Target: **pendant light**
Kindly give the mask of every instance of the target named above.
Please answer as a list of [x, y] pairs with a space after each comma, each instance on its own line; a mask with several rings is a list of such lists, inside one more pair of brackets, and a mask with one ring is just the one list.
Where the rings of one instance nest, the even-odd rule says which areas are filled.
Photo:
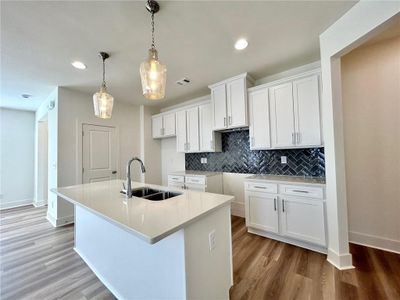
[[105, 79], [105, 61], [108, 57], [109, 59], [109, 54], [104, 52], [100, 52], [99, 55], [102, 59], [103, 67], [103, 79], [101, 87], [99, 92], [95, 93], [93, 96], [93, 100], [95, 116], [104, 119], [110, 119], [112, 114], [113, 105], [114, 99], [111, 95], [107, 93], [107, 89]]
[[140, 72], [142, 87], [143, 94], [147, 99], [152, 100], [159, 100], [165, 98], [166, 74], [166, 66], [158, 60], [158, 53], [155, 47], [154, 30], [154, 14], [158, 12], [160, 7], [157, 1], [147, 0], [146, 8], [151, 14], [152, 38], [151, 47], [148, 52], [148, 59], [141, 64], [140, 68]]

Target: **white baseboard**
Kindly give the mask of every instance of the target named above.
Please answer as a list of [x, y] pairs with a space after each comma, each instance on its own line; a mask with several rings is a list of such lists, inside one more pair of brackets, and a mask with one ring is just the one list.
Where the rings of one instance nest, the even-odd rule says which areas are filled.
[[37, 201], [33, 201], [33, 205], [36, 207], [41, 207], [47, 205], [47, 200], [45, 199]]
[[235, 216], [243, 217], [244, 219], [245, 215], [245, 208], [244, 203], [236, 202], [232, 202], [231, 205], [231, 214]]
[[382, 250], [396, 253], [400, 254], [400, 241], [380, 236], [376, 236], [358, 232], [350, 231], [349, 232], [349, 242], [356, 244], [365, 246]]
[[8, 209], [17, 207], [31, 205], [33, 204], [33, 200], [31, 199], [23, 199], [21, 200], [14, 201], [8, 202], [3, 203], [5, 202], [0, 203], [0, 210]]
[[53, 217], [48, 211], [46, 218], [53, 226], [54, 227], [58, 227], [63, 226], [74, 223], [74, 217], [73, 215], [60, 218], [57, 218]]
[[354, 267], [352, 264], [352, 255], [349, 253], [339, 254], [333, 250], [328, 248], [328, 252], [327, 261], [337, 268], [337, 269], [342, 270], [354, 269]]

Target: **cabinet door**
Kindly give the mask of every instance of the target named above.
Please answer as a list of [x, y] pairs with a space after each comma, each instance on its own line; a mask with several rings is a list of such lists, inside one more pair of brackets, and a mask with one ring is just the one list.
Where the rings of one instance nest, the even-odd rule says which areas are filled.
[[199, 150], [199, 120], [198, 107], [194, 107], [196, 108], [189, 109], [186, 111], [187, 135], [187, 152], [198, 152]]
[[279, 227], [277, 195], [263, 193], [253, 192], [246, 192], [246, 204], [246, 226], [275, 233], [279, 233]]
[[174, 136], [176, 133], [176, 129], [175, 131], [176, 126], [175, 113], [171, 113], [163, 116], [163, 136], [165, 137]]
[[209, 104], [204, 104], [199, 106], [199, 115], [200, 131], [199, 129], [200, 134], [199, 138], [200, 142], [200, 151], [203, 152], [211, 152], [215, 150], [215, 146], [214, 135], [212, 128], [212, 110], [211, 103], [207, 103]]
[[291, 197], [284, 197], [281, 199], [281, 211], [282, 221], [281, 234], [288, 237], [307, 242], [324, 246], [326, 246], [325, 233], [324, 201], [317, 201], [319, 200]]
[[163, 135], [163, 118], [161, 115], [159, 116], [152, 117], [152, 134], [153, 138], [161, 138]]
[[250, 150], [263, 149], [267, 149], [271, 147], [270, 136], [270, 121], [269, 112], [268, 93], [267, 89], [257, 91], [249, 93], [249, 110], [250, 120], [249, 124], [250, 144]]
[[177, 152], [185, 152], [186, 150], [187, 139], [186, 118], [186, 112], [187, 111], [183, 110], [182, 111], [178, 111], [176, 114], [176, 136], [177, 148]]
[[212, 87], [211, 94], [213, 106], [213, 112], [214, 124], [213, 126], [215, 130], [225, 129], [227, 126], [227, 116], [226, 95], [226, 91], [225, 84], [222, 84], [213, 88]]
[[321, 145], [320, 107], [320, 100], [318, 74], [304, 79], [297, 80], [293, 82], [293, 92], [294, 100], [295, 118], [296, 144], [299, 146], [317, 146]]
[[247, 99], [246, 78], [241, 78], [227, 83], [226, 88], [227, 86], [227, 104], [228, 120], [227, 118], [228, 127], [243, 127], [248, 125], [247, 120]]
[[294, 120], [293, 94], [292, 91], [292, 83], [288, 83], [269, 88], [269, 91], [271, 125], [271, 141], [272, 147], [276, 148], [280, 148], [291, 147], [295, 146], [294, 133], [295, 133]]

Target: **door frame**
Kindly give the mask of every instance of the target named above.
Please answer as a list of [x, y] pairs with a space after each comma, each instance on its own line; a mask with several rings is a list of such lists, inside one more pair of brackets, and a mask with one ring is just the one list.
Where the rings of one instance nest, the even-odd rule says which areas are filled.
[[100, 122], [98, 123], [82, 121], [83, 120], [77, 120], [76, 125], [76, 175], [75, 173], [76, 180], [76, 184], [83, 184], [82, 167], [83, 169], [83, 138], [82, 134], [84, 125], [88, 125], [106, 127], [115, 128], [115, 138], [117, 142], [116, 145], [116, 161], [117, 175], [117, 179], [121, 178], [120, 153], [119, 127], [113, 123], [109, 124], [103, 124]]

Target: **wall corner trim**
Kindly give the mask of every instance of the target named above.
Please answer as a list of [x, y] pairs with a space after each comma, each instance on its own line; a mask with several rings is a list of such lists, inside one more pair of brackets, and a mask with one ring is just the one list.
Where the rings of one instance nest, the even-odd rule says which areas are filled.
[[331, 249], [328, 249], [327, 261], [338, 269], [340, 270], [344, 270], [353, 269], [355, 268], [352, 263], [352, 256], [350, 253], [340, 254], [337, 253]]

